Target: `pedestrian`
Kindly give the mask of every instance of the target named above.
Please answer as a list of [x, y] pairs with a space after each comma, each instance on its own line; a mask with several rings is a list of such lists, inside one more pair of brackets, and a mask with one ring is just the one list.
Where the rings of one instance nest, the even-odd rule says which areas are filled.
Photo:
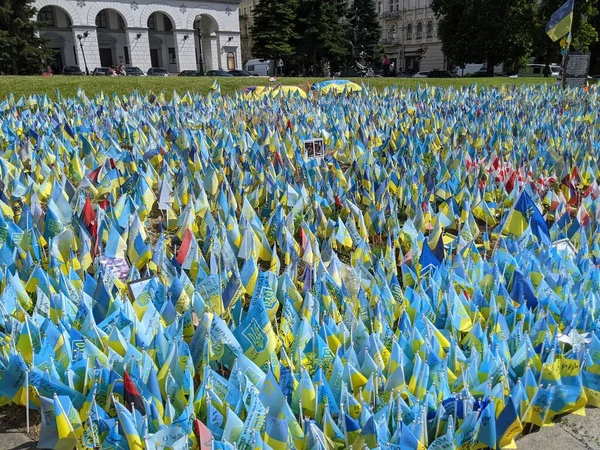
[[389, 69], [389, 74], [391, 77], [395, 77], [395, 66], [394, 62], [390, 62]]
[[282, 59], [279, 59], [277, 63], [277, 74], [278, 76], [282, 76], [283, 74], [284, 63], [283, 63]]
[[123, 61], [121, 61], [119, 67], [118, 66], [119, 75], [122, 76], [126, 76], [126, 69], [125, 65]]
[[385, 77], [389, 76], [390, 62], [386, 55], [384, 55], [383, 58], [383, 73], [384, 77]]

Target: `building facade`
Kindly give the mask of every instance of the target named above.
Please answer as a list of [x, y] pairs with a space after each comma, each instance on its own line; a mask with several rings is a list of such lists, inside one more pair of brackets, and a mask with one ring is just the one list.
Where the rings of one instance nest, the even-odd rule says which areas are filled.
[[447, 69], [445, 58], [442, 51], [442, 43], [437, 34], [437, 19], [430, 6], [432, 0], [379, 0], [377, 6], [382, 26], [382, 41], [384, 52], [393, 64], [398, 72], [415, 73], [420, 71], [441, 70]]
[[248, 60], [253, 59], [252, 54], [252, 41], [251, 30], [253, 23], [253, 11], [255, 6], [258, 2], [258, 0], [241, 0], [239, 7], [239, 15], [241, 38], [241, 58], [244, 65]]
[[149, 0], [94, 1], [86, 0], [35, 0], [35, 7], [39, 10], [35, 19], [46, 24], [40, 31], [40, 36], [50, 40], [50, 47], [56, 51], [56, 57], [52, 64], [54, 71], [61, 71], [64, 66], [77, 65], [83, 70], [88, 66], [90, 73], [96, 67], [116, 66], [122, 62], [129, 66], [139, 67], [144, 72], [153, 67], [162, 67], [174, 73], [186, 70], [229, 70], [241, 68], [241, 52], [238, 10], [239, 0], [192, 1], [188, 0], [162, 0], [158, 2]]

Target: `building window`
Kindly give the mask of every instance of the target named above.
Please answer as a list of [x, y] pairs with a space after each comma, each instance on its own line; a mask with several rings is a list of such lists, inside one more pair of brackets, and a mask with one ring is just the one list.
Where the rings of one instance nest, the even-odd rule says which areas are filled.
[[46, 27], [55, 27], [55, 21], [53, 12], [53, 8], [50, 6], [45, 6], [39, 11], [38, 16], [38, 21], [43, 22], [44, 22]]
[[381, 15], [382, 10], [382, 6], [381, 2], [378, 2], [378, 14]]
[[433, 37], [433, 22], [431, 21], [430, 20], [427, 24], [427, 37], [429, 38]]
[[390, 42], [392, 42], [395, 40], [396, 36], [396, 28], [393, 24], [389, 31], [389, 35], [388, 37]]
[[72, 21], [69, 15], [67, 15], [69, 14], [65, 15], [67, 22], [67, 27], [70, 28], [71, 28], [72, 24]]
[[148, 19], [148, 20], [147, 24], [149, 29], [154, 30], [156, 29], [155, 20], [155, 14], [151, 14]]
[[126, 27], [125, 22], [123, 18], [119, 13], [118, 16], [118, 25], [120, 30], [124, 30]]
[[167, 16], [163, 16], [164, 18], [164, 27], [165, 31], [169, 31], [173, 30], [173, 25], [171, 21]]
[[396, 11], [399, 12], [400, 12], [400, 0], [396, 0]]
[[125, 64], [129, 65], [130, 64], [130, 60], [128, 48], [126, 45], [124, 48], [124, 50]]
[[176, 59], [175, 48], [168, 48], [169, 60], [169, 64], [176, 64]]
[[416, 38], [418, 39], [422, 39], [422, 24], [420, 21], [417, 25]]
[[227, 70], [233, 70], [236, 68], [235, 65], [235, 57], [234, 53], [230, 52], [228, 53], [227, 54]]
[[412, 40], [413, 29], [412, 24], [409, 23], [407, 26], [407, 40]]
[[95, 23], [98, 28], [108, 28], [108, 23], [106, 10], [102, 10], [97, 14]]

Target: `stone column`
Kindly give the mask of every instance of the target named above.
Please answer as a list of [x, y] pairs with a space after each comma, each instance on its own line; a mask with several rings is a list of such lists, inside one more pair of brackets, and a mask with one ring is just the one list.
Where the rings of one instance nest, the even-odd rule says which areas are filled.
[[205, 71], [211, 70], [215, 70], [219, 69], [220, 65], [220, 60], [218, 40], [216, 33], [214, 33], [209, 36], [203, 37], [202, 38], [203, 59], [205, 67]]
[[[86, 62], [90, 75], [96, 67], [100, 67], [100, 59], [96, 27], [90, 26], [76, 26], [72, 26], [74, 43], [76, 47], [78, 64], [81, 70], [85, 72]], [[77, 38], [78, 34], [82, 37], [81, 41]], [[87, 37], [84, 36], [87, 31]], [[83, 47], [83, 53], [82, 50], [82, 45]]]
[[129, 48], [131, 66], [138, 67], [143, 71], [146, 72], [151, 66], [150, 48], [149, 43], [148, 28], [127, 28], [126, 31]]
[[195, 30], [191, 29], [178, 29], [173, 31], [174, 41], [176, 52], [176, 61], [179, 72], [186, 70], [197, 70], [196, 52], [195, 43]]

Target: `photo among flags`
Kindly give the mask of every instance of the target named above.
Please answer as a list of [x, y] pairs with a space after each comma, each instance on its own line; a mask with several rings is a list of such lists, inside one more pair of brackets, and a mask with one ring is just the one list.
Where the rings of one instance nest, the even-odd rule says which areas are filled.
[[9, 97], [0, 104], [0, 405], [20, 405], [15, 414], [41, 411], [40, 449], [274, 449], [443, 449], [514, 448], [517, 437], [570, 413], [585, 414], [585, 407], [600, 407], [600, 218], [598, 93], [548, 86], [373, 88], [336, 83], [305, 91], [282, 90], [266, 95], [222, 95], [216, 82], [208, 96], [133, 92], [128, 95], [99, 95]]

